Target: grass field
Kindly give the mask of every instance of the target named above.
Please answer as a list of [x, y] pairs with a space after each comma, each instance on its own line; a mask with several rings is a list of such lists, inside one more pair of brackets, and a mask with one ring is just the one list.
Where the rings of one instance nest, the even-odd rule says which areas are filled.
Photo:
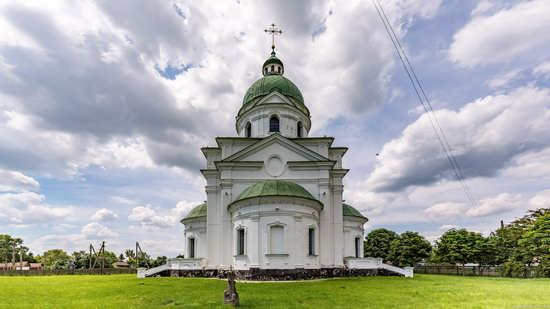
[[[550, 279], [517, 279], [422, 275], [418, 275], [414, 278], [392, 277], [347, 278], [313, 281], [285, 282], [238, 282], [237, 287], [243, 308], [294, 308], [298, 307], [319, 308], [550, 308]], [[200, 308], [221, 307], [226, 281], [214, 279], [156, 278], [138, 279], [133, 275], [112, 275], [108, 276], [47, 276], [25, 277], [0, 277], [0, 308], [117, 308], [140, 307], [146, 308], [167, 307], [191, 307]]]

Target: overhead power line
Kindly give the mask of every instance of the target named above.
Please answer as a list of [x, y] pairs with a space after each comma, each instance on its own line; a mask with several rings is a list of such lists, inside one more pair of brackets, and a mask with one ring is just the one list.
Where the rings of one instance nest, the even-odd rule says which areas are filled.
[[466, 182], [459, 164], [454, 154], [447, 138], [438, 120], [435, 112], [406, 54], [379, 0], [372, 0], [373, 3], [395, 48], [409, 79], [430, 123], [454, 173], [462, 188], [465, 193], [468, 200], [476, 211], [477, 215], [483, 219], [489, 225], [487, 218], [479, 213], [479, 206], [476, 200], [473, 196]]

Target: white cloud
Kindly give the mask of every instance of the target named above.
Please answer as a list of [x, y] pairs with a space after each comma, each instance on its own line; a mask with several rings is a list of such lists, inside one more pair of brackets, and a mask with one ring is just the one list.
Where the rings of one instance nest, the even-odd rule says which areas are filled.
[[10, 193], [0, 194], [0, 222], [7, 223], [14, 223], [19, 224], [23, 223], [27, 224], [32, 223], [53, 223], [57, 221], [64, 220], [73, 219], [74, 212], [71, 208], [63, 207], [54, 207], [44, 203], [45, 199], [45, 196], [32, 192], [24, 192], [20, 193]]
[[459, 225], [450, 224], [446, 224], [444, 225], [440, 225], [442, 226], [438, 227], [439, 230], [443, 230], [456, 229], [460, 227]]
[[179, 201], [176, 205], [176, 207], [171, 210], [171, 214], [178, 222], [182, 219], [194, 208], [200, 204], [200, 203], [192, 201], [192, 202], [183, 200], [185, 201]]
[[91, 219], [95, 221], [111, 222], [116, 220], [117, 216], [113, 211], [104, 208], [97, 211], [92, 215]]
[[13, 171], [5, 170], [0, 169], [0, 192], [23, 192], [31, 190], [35, 190], [39, 188], [39, 184], [34, 178], [27, 176], [22, 173], [17, 171]]
[[349, 189], [345, 193], [345, 199], [347, 204], [349, 204], [363, 213], [366, 217], [375, 216], [379, 215], [383, 213], [385, 208], [388, 204], [392, 202], [395, 197], [391, 194], [378, 193], [365, 190], [361, 188], [367, 188], [364, 183], [352, 184]]
[[445, 219], [458, 218], [463, 216], [468, 207], [464, 204], [451, 202], [446, 202], [442, 203], [436, 204], [428, 208], [424, 211], [427, 216], [434, 219]]
[[537, 194], [528, 201], [528, 205], [530, 209], [546, 208], [550, 208], [550, 189], [549, 189], [542, 191]]
[[160, 213], [150, 205], [134, 207], [131, 211], [131, 214], [127, 217], [131, 221], [140, 222], [142, 228], [153, 230], [173, 227], [178, 224], [183, 217], [192, 209], [201, 203], [197, 202], [181, 201], [176, 204], [176, 207], [172, 208], [167, 214]]
[[510, 8], [503, 9], [491, 15], [480, 15], [476, 16], [454, 35], [449, 51], [449, 56], [452, 61], [464, 67], [471, 67], [482, 64], [490, 63], [507, 62], [528, 51], [535, 52], [537, 48], [542, 49], [549, 48], [550, 34], [547, 30], [550, 26], [550, 2], [545, 0], [523, 1]]
[[550, 75], [550, 61], [547, 61], [537, 66], [533, 69], [533, 74], [536, 75], [544, 76], [549, 79]]
[[112, 196], [108, 199], [113, 203], [120, 204], [133, 205], [138, 204], [138, 201], [133, 199], [121, 196]]
[[[550, 111], [550, 90], [537, 88], [529, 86], [516, 89], [506, 94], [485, 97], [465, 105], [458, 111], [443, 109], [436, 111], [439, 122], [442, 126], [451, 145], [465, 178], [494, 176], [497, 172], [509, 166], [517, 156], [532, 152], [537, 152], [550, 143]], [[399, 191], [411, 186], [428, 185], [444, 180], [455, 180], [455, 175], [437, 140], [425, 113], [404, 129], [401, 136], [385, 144], [380, 153], [376, 167], [367, 180], [367, 187], [377, 191]]]
[[98, 223], [93, 222], [95, 223], [90, 223], [82, 227], [81, 232], [82, 235], [87, 239], [99, 239], [103, 240], [104, 239], [114, 238], [118, 235], [110, 229]]
[[471, 217], [482, 216], [486, 216], [504, 213], [510, 211], [517, 209], [524, 205], [524, 201], [521, 194], [515, 194], [503, 193], [494, 197], [486, 198], [479, 201], [479, 206], [476, 208], [472, 207], [466, 211], [466, 216]]
[[[550, 179], [550, 163], [550, 146], [540, 151], [529, 152], [516, 157], [512, 165], [503, 171], [503, 175], [516, 178], [522, 177], [523, 178], [529, 178]], [[550, 114], [550, 110], [545, 113]]]
[[128, 217], [129, 220], [134, 221], [148, 221], [154, 216], [156, 212], [151, 208], [151, 205], [148, 205], [144, 206], [139, 206], [132, 209], [131, 213]]
[[424, 210], [424, 213], [430, 218], [439, 220], [444, 219], [461, 219], [487, 216], [499, 214], [518, 209], [523, 205], [524, 201], [521, 194], [516, 194], [502, 193], [497, 196], [485, 198], [480, 200], [477, 207], [460, 203], [447, 202], [436, 204]]
[[507, 72], [496, 77], [488, 81], [487, 84], [489, 88], [494, 89], [501, 88], [508, 85], [509, 84], [513, 81], [521, 77], [521, 70], [516, 69]]

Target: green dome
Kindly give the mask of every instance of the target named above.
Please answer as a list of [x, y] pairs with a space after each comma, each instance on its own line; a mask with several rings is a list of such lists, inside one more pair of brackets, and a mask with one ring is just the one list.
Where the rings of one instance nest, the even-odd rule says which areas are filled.
[[203, 203], [195, 207], [190, 211], [186, 217], [181, 220], [182, 224], [183, 222], [184, 221], [190, 219], [199, 218], [203, 217], [206, 218], [207, 214], [207, 204], [205, 203]]
[[364, 219], [368, 221], [368, 218], [364, 217], [359, 211], [350, 205], [348, 204], [343, 203], [343, 216], [347, 216], [360, 218]]
[[279, 180], [266, 180], [257, 183], [249, 187], [242, 192], [233, 203], [239, 201], [256, 197], [277, 196], [298, 197], [307, 199], [315, 201], [322, 205], [319, 201], [312, 196], [306, 189], [299, 185], [295, 183], [287, 181]]
[[285, 77], [279, 74], [268, 74], [258, 80], [251, 85], [245, 94], [243, 101], [243, 105], [247, 104], [256, 98], [262, 97], [274, 91], [277, 91], [284, 95], [293, 99], [299, 104], [304, 105], [304, 102], [302, 94], [296, 85], [291, 81]]
[[277, 57], [276, 56], [275, 52], [272, 52], [270, 57], [265, 61], [263, 67], [264, 67], [270, 64], [281, 64], [279, 65], [284, 66], [281, 60]]

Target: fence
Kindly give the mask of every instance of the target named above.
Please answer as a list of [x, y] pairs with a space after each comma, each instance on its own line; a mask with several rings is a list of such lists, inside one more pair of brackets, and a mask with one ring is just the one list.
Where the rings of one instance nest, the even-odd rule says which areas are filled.
[[80, 269], [70, 270], [66, 269], [52, 270], [22, 270], [0, 269], [0, 276], [38, 276], [61, 275], [102, 275], [125, 274], [135, 274], [137, 273], [136, 269], [112, 268], [106, 268], [102, 270], [98, 268], [90, 270], [86, 269]]
[[[445, 265], [439, 266], [435, 265], [433, 266], [416, 266], [414, 270], [415, 273], [424, 274], [458, 275], [463, 276], [479, 276], [498, 277], [502, 277], [506, 276], [503, 271], [501, 266], [485, 266], [481, 267], [477, 266], [459, 266]], [[527, 278], [534, 278], [539, 277], [539, 272], [537, 267], [529, 267], [525, 266], [523, 271], [515, 275], [514, 277]]]

